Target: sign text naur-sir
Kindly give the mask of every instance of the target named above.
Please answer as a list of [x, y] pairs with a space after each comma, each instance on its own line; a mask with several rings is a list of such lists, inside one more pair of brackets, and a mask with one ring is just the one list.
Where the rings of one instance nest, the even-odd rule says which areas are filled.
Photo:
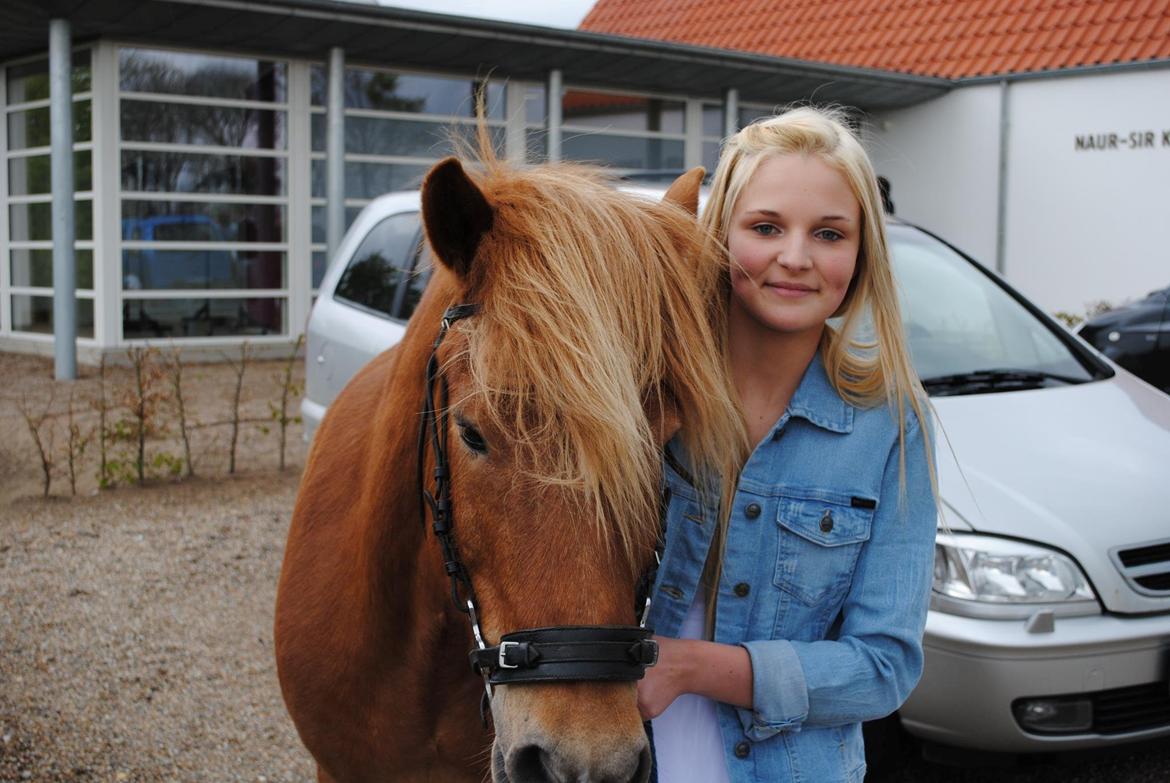
[[1127, 149], [1131, 150], [1150, 149], [1157, 147], [1170, 149], [1170, 129], [1160, 131], [1144, 130], [1119, 133], [1112, 132], [1076, 135], [1074, 139], [1074, 151], [1093, 151]]

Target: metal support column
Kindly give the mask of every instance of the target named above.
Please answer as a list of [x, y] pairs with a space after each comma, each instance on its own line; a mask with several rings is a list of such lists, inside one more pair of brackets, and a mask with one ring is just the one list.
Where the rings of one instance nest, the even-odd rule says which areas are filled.
[[345, 167], [344, 76], [345, 62], [344, 49], [334, 46], [329, 52], [327, 98], [326, 179], [326, 225], [327, 263], [331, 262], [338, 249], [345, 231]]
[[1006, 79], [1000, 82], [1000, 124], [999, 131], [996, 239], [995, 271], [1001, 275], [1006, 275], [1006, 245], [1008, 182], [1008, 160], [1010, 137], [1010, 116], [1009, 83]]
[[521, 165], [525, 163], [527, 155], [526, 116], [526, 86], [523, 82], [511, 81], [507, 85], [505, 95], [505, 156], [508, 161], [514, 164]]
[[561, 70], [555, 69], [549, 72], [546, 87], [547, 109], [547, 127], [548, 161], [553, 162], [561, 160], [562, 150], [562, 123], [563, 75]]
[[729, 137], [735, 134], [739, 129], [739, 101], [738, 90], [735, 88], [728, 88], [724, 93], [724, 138]]
[[64, 19], [52, 19], [49, 26], [50, 136], [51, 145], [50, 154], [52, 201], [51, 208], [53, 285], [54, 289], [53, 304], [55, 375], [57, 380], [71, 380], [77, 378], [76, 270], [74, 244], [75, 240], [72, 88], [71, 82], [72, 54], [70, 23]]
[[698, 166], [703, 165], [703, 104], [700, 98], [688, 98], [685, 105], [684, 136], [684, 166], [688, 169]]

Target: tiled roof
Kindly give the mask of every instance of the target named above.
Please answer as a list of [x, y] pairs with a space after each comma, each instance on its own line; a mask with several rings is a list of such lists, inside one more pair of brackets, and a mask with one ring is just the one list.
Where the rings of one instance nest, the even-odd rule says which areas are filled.
[[598, 0], [580, 26], [584, 30], [759, 53], [774, 56], [950, 78], [1037, 71], [1170, 58], [1170, 0]]

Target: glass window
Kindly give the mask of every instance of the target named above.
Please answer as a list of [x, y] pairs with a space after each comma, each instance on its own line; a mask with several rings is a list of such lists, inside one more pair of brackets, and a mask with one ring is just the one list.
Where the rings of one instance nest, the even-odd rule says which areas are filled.
[[573, 90], [567, 90], [563, 98], [563, 125], [618, 130], [656, 131], [681, 135], [684, 130], [684, 102], [645, 97]]
[[123, 140], [184, 144], [208, 145], [256, 149], [286, 149], [286, 112], [237, 107], [192, 105], [125, 99], [121, 101], [121, 132]]
[[724, 109], [722, 105], [716, 104], [703, 104], [702, 111], [702, 121], [703, 127], [702, 132], [704, 136], [717, 136], [722, 137], [724, 134]]
[[286, 185], [285, 160], [278, 157], [124, 150], [121, 155], [122, 169], [122, 188], [127, 191], [241, 194], [260, 195], [284, 195]]
[[[7, 77], [7, 103], [11, 105], [45, 99], [49, 99], [49, 78], [48, 59], [8, 67], [6, 71]], [[73, 53], [72, 80], [73, 94], [87, 92], [91, 89], [90, 50], [84, 50]]]
[[281, 62], [217, 55], [143, 49], [124, 48], [119, 51], [121, 89], [126, 92], [144, 92], [252, 100], [284, 103], [287, 99], [287, 65]]
[[738, 113], [739, 123], [739, 127], [742, 128], [757, 119], [774, 115], [776, 112], [773, 108], [759, 107], [740, 107]]
[[1047, 372], [1084, 380], [1092, 378], [1081, 363], [1049, 328], [968, 261], [937, 240], [908, 228], [889, 231], [894, 271], [899, 284], [905, 330], [916, 371], [922, 379], [1000, 368]]
[[[325, 244], [327, 240], [327, 231], [325, 206], [313, 206], [311, 210], [311, 243], [316, 244]], [[347, 231], [364, 208], [362, 207], [345, 207], [345, 227]]]
[[[346, 153], [436, 158], [455, 153], [452, 136], [474, 143], [475, 129], [473, 125], [457, 125], [431, 120], [413, 120], [348, 116], [345, 121]], [[314, 114], [312, 118], [312, 143], [314, 151], [324, 151], [326, 140], [326, 119], [324, 114]], [[493, 143], [500, 149], [504, 138], [504, 128], [494, 127], [488, 130]]]
[[[50, 155], [36, 155], [10, 158], [8, 162], [9, 176], [9, 195], [23, 195], [48, 194], [52, 193]], [[90, 151], [75, 151], [74, 156], [75, 191], [88, 191], [92, 189], [92, 156]]]
[[278, 335], [286, 333], [286, 300], [282, 298], [225, 298], [135, 299], [124, 297], [122, 311], [123, 338], [130, 339], [199, 337], [216, 336], [251, 336]]
[[[52, 249], [36, 249], [14, 248], [11, 252], [11, 285], [21, 287], [52, 287], [53, 283]], [[75, 281], [77, 289], [93, 289], [93, 251], [86, 249], [75, 249]]]
[[[50, 107], [39, 108], [12, 112], [8, 114], [8, 150], [17, 150], [38, 147], [48, 147], [51, 143]], [[91, 114], [91, 104], [89, 100], [74, 102], [72, 117], [74, 127], [73, 142], [92, 141]]]
[[525, 89], [525, 114], [527, 123], [543, 125], [546, 121], [547, 114], [546, 105], [546, 87], [542, 86], [530, 86]]
[[409, 297], [419, 252], [419, 216], [417, 212], [392, 214], [371, 229], [349, 261], [334, 293], [335, 298], [352, 303], [390, 317], [406, 321], [418, 300]]
[[[36, 203], [9, 204], [9, 223], [10, 239], [16, 241], [39, 240], [52, 240], [51, 202]], [[75, 238], [81, 240], [93, 239], [92, 201], [86, 199], [75, 201]]]
[[[47, 334], [53, 334], [53, 297], [47, 296], [13, 295], [11, 299], [12, 327], [14, 331]], [[92, 299], [77, 298], [76, 322], [77, 332], [79, 337], [94, 338], [94, 303]]]
[[530, 163], [540, 163], [547, 160], [547, 131], [543, 128], [539, 129], [531, 129], [527, 130], [525, 135], [526, 141], [526, 161]]
[[[430, 168], [430, 164], [388, 164], [357, 162], [347, 162], [345, 166], [345, 197], [356, 199], [372, 199], [385, 193], [402, 190], [418, 189], [423, 179]], [[312, 163], [312, 196], [324, 198], [326, 185], [325, 180], [326, 161], [315, 159]]]
[[604, 163], [620, 168], [647, 170], [660, 170], [664, 169], [679, 170], [684, 168], [683, 141], [595, 134], [583, 134], [565, 137], [562, 142], [562, 156], [566, 159]]
[[282, 242], [285, 238], [285, 206], [268, 204], [143, 201], [124, 199], [122, 203], [122, 236], [124, 240], [207, 242]]
[[713, 174], [717, 166], [721, 149], [721, 144], [717, 142], [702, 142], [702, 164], [705, 168], [708, 174]]
[[[482, 82], [474, 79], [428, 75], [402, 74], [386, 71], [355, 68], [346, 68], [344, 89], [346, 108], [442, 115], [472, 118], [476, 116], [475, 97]], [[489, 81], [486, 92], [486, 114], [489, 119], [505, 119], [505, 87], [503, 83]], [[312, 104], [324, 106], [327, 101], [327, 70], [322, 66], [313, 66], [311, 80]]]
[[327, 269], [327, 259], [325, 251], [314, 251], [311, 255], [311, 289], [318, 289]]
[[124, 291], [182, 289], [283, 289], [285, 285], [285, 254], [280, 252], [227, 249], [171, 250], [144, 248], [123, 250], [123, 274], [122, 283]]

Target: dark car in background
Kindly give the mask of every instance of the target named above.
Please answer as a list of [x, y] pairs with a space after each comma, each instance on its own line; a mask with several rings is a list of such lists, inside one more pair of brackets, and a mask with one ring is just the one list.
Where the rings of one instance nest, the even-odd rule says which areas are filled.
[[1110, 359], [1157, 388], [1170, 392], [1170, 287], [1149, 293], [1145, 298], [1117, 308], [1091, 318], [1080, 327], [1078, 334]]

